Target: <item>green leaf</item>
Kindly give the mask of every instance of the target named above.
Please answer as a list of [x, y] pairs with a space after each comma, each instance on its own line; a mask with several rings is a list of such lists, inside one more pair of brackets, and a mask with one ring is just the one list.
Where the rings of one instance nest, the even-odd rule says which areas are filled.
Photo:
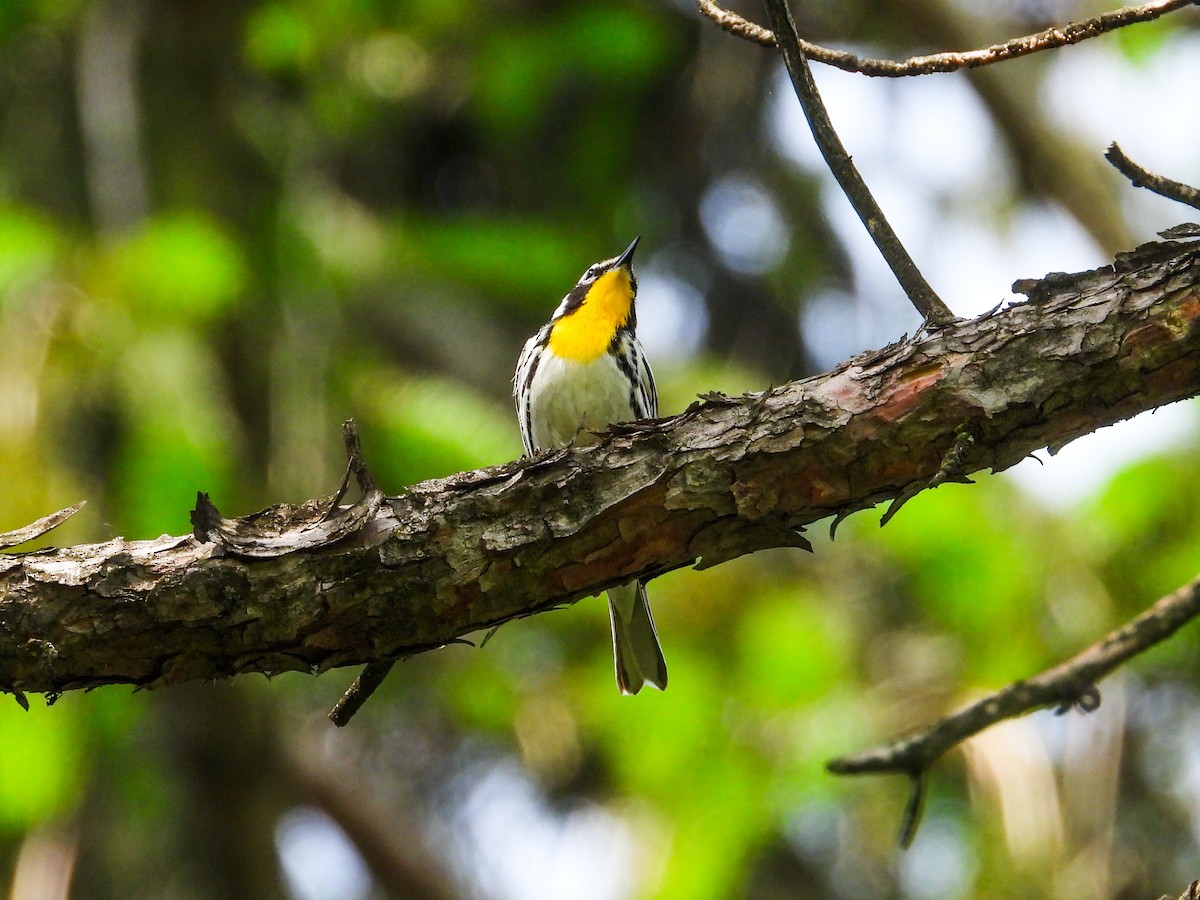
[[1114, 36], [1117, 46], [1127, 60], [1138, 65], [1147, 65], [1173, 36], [1178, 33], [1177, 16], [1165, 16], [1155, 20], [1118, 29]]
[[[523, 300], [536, 301], [547, 316], [594, 259], [587, 250], [580, 250], [577, 234], [565, 232], [549, 223], [526, 220], [473, 218], [451, 221], [408, 222], [396, 230], [393, 246], [393, 257], [398, 268], [420, 270], [475, 287], [496, 304], [525, 307]], [[602, 258], [607, 248], [590, 251]]]
[[59, 248], [59, 237], [53, 225], [43, 218], [23, 209], [9, 206], [0, 206], [0, 299], [20, 285], [34, 282], [43, 277], [51, 270], [57, 259]]
[[306, 70], [312, 64], [317, 52], [317, 40], [313, 30], [313, 23], [292, 6], [274, 2], [254, 10], [247, 20], [243, 52], [250, 63], [263, 71], [274, 73]]
[[853, 658], [853, 638], [850, 622], [845, 619], [844, 607], [829, 604], [805, 591], [779, 589], [764, 596], [746, 610], [738, 623], [739, 677], [751, 702], [770, 708], [785, 709], [817, 699], [846, 677], [848, 661]]
[[243, 289], [246, 277], [244, 260], [239, 247], [217, 222], [199, 212], [183, 212], [161, 216], [151, 220], [135, 235], [110, 249], [105, 267], [106, 281], [100, 287], [128, 303], [135, 317], [142, 323], [163, 322], [197, 324], [208, 322], [231, 307]]
[[36, 701], [26, 713], [9, 697], [0, 697], [0, 744], [4, 749], [4, 775], [0, 780], [0, 826], [23, 829], [68, 810], [77, 798], [84, 774], [84, 745], [77, 717], [69, 707], [46, 708]]
[[406, 484], [515, 459], [520, 455], [521, 447], [516, 417], [456, 382], [431, 378], [404, 378], [381, 372], [362, 378], [355, 387], [358, 408], [363, 410], [364, 421], [383, 436], [383, 451], [372, 455], [372, 466], [383, 483]]
[[145, 335], [126, 349], [119, 361], [127, 430], [116, 461], [115, 482], [120, 530], [132, 537], [149, 538], [164, 533], [188, 533], [189, 515], [197, 490], [209, 490], [219, 497], [228, 493], [237, 432], [227, 409], [216, 366], [208, 348], [189, 333], [170, 329]]

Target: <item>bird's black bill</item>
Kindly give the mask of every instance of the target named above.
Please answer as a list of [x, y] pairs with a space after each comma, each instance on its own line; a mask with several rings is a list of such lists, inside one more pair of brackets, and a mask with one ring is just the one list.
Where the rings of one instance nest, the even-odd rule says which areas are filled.
[[640, 240], [640, 235], [635, 237], [629, 246], [625, 250], [616, 260], [614, 267], [622, 267], [631, 268], [631, 261]]

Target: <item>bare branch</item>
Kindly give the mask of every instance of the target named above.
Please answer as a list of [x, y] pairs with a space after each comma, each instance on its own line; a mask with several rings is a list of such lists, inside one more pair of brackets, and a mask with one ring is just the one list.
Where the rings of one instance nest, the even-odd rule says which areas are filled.
[[[712, 0], [696, 0], [699, 10], [723, 29], [736, 36], [765, 47], [775, 47], [775, 39], [772, 31], [722, 7]], [[824, 54], [839, 54], [839, 51], [833, 51], [804, 40], [802, 47], [806, 55], [818, 61], [828, 62]]]
[[[1078, 23], [1071, 23], [1061, 28], [1053, 27], [1037, 33], [1012, 39], [1004, 43], [970, 51], [948, 52], [912, 57], [902, 61], [884, 60], [864, 57], [801, 40], [800, 45], [808, 58], [846, 71], [877, 77], [904, 77], [950, 72], [980, 67], [1081, 42], [1136, 23], [1151, 21], [1163, 15], [1197, 3], [1197, 0], [1159, 0], [1138, 6], [1124, 7]], [[751, 42], [768, 47], [775, 45], [775, 36], [773, 32], [721, 7], [713, 0], [695, 0], [700, 11], [726, 31]]]
[[815, 140], [828, 166], [910, 300], [929, 326], [940, 327], [956, 320], [955, 316], [927, 282], [890, 225], [845, 149], [832, 125], [811, 73], [786, 0], [764, 0], [776, 34], [785, 36], [778, 46]]
[[[879, 747], [836, 759], [827, 764], [831, 772], [842, 775], [903, 772], [919, 782], [921, 775], [947, 751], [994, 724], [1048, 706], [1056, 706], [1060, 714], [1075, 706], [1088, 713], [1099, 707], [1100, 696], [1096, 683], [1128, 660], [1174, 634], [1200, 612], [1200, 577], [1160, 600], [1148, 610], [1076, 656], [1032, 678], [1013, 683], [922, 730]], [[917, 821], [906, 818], [905, 833], [910, 840]], [[919, 802], [910, 800], [910, 808], [919, 808]]]
[[368, 498], [327, 517], [331, 497], [237, 519], [200, 515], [197, 536], [105, 542], [26, 554], [0, 554], [0, 690], [49, 693], [121, 682], [150, 687], [246, 673], [321, 672], [334, 667], [385, 662], [454, 642], [502, 622], [559, 607], [629, 580], [694, 564], [711, 565], [766, 547], [805, 546], [804, 526], [903, 495], [909, 487], [1014, 465], [1035, 449], [1056, 446], [1149, 408], [1200, 394], [1200, 243], [1148, 244], [1102, 269], [1019, 284], [1030, 299], [848, 361], [828, 374], [741, 398], [712, 397], [671, 418], [621, 426], [592, 447], [578, 447], [416, 485], [375, 505]]
[[1135, 187], [1144, 187], [1162, 196], [1195, 208], [1200, 209], [1200, 191], [1196, 188], [1150, 172], [1130, 159], [1114, 141], [1105, 152], [1105, 158], [1132, 182]]
[[328, 717], [333, 724], [339, 727], [345, 726], [384, 681], [394, 665], [394, 660], [368, 663], [331, 710]]

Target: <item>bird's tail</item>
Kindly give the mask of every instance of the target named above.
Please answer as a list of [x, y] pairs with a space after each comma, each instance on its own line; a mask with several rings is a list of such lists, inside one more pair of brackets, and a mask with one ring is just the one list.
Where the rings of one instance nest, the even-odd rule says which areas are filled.
[[608, 595], [617, 684], [623, 694], [637, 694], [645, 683], [665, 690], [667, 683], [667, 670], [648, 603], [644, 584], [639, 580], [609, 590]]

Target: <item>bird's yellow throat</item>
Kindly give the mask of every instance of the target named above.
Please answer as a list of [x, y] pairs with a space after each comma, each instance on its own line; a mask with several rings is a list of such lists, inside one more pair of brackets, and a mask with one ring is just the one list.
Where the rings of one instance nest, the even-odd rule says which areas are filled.
[[580, 362], [591, 362], [606, 351], [616, 331], [628, 322], [634, 295], [629, 276], [624, 268], [618, 268], [602, 274], [590, 288], [582, 305], [556, 322], [552, 328], [548, 348], [560, 357]]

